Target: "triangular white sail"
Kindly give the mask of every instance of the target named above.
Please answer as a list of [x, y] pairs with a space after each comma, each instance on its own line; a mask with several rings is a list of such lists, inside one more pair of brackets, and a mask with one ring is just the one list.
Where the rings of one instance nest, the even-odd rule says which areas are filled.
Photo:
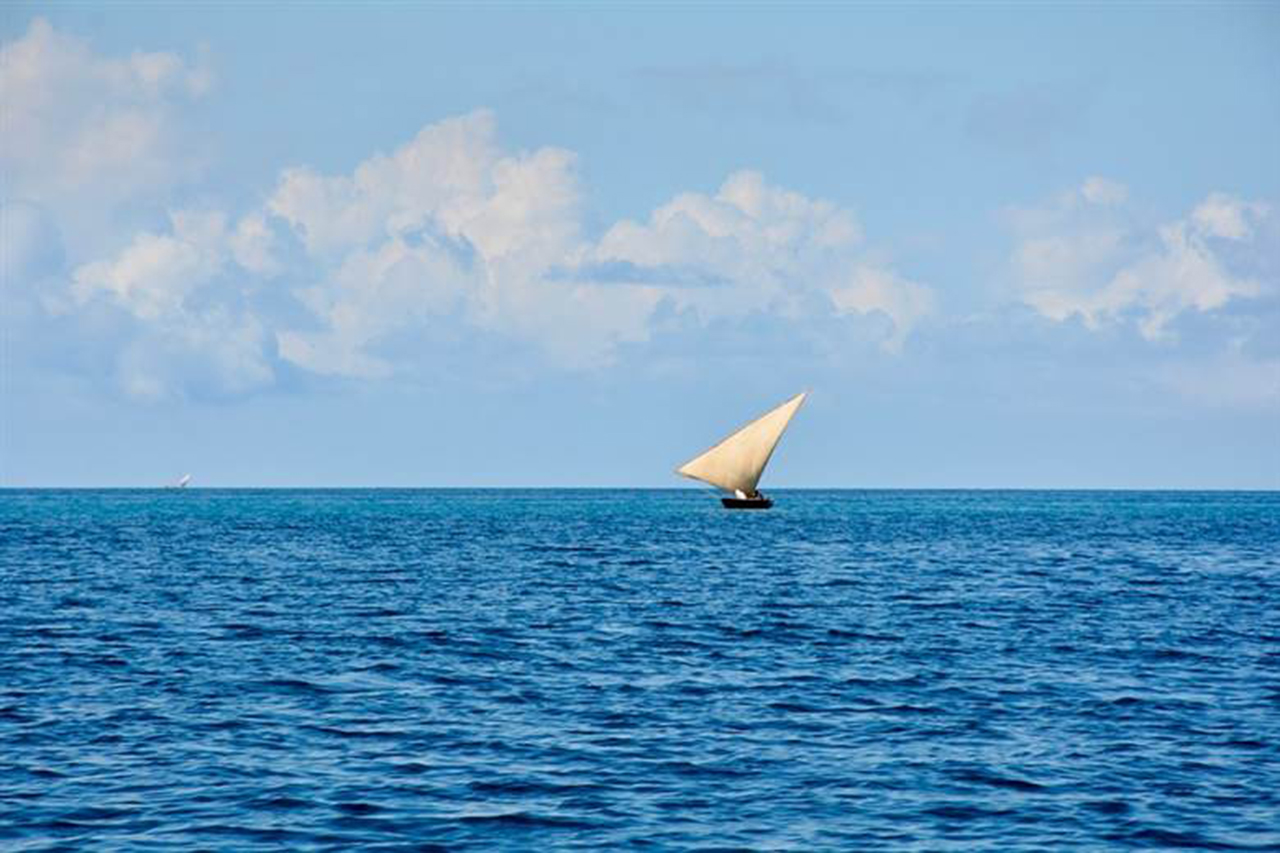
[[179, 480], [176, 485], [179, 488], [186, 488], [190, 483], [192, 479], [192, 475], [188, 473], [183, 475]]
[[801, 393], [735, 432], [715, 446], [681, 466], [677, 471], [681, 475], [706, 482], [730, 492], [740, 492], [747, 496], [754, 496], [759, 478], [783, 432], [808, 394]]

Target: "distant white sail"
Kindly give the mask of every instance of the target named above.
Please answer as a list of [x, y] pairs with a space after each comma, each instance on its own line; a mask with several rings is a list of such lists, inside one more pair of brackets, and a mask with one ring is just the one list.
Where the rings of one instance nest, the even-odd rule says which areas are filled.
[[758, 481], [774, 449], [793, 416], [806, 398], [807, 393], [801, 393], [735, 432], [715, 446], [681, 466], [677, 471], [681, 475], [706, 482], [730, 492], [738, 492], [746, 496], [755, 495]]
[[184, 488], [188, 486], [192, 479], [192, 475], [188, 473], [183, 475], [179, 480], [176, 485], [179, 488]]

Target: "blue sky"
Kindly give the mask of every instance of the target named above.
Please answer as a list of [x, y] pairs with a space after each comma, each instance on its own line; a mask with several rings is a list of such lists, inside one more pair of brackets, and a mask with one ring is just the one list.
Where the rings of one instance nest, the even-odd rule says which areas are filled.
[[1280, 10], [1270, 3], [1191, 5], [646, 6], [448, 7], [5, 5], [2, 15], [0, 233], [4, 351], [0, 404], [0, 484], [13, 485], [154, 485], [191, 471], [201, 485], [680, 485], [671, 469], [736, 425], [805, 387], [813, 392], [764, 479], [763, 486], [1280, 488]]

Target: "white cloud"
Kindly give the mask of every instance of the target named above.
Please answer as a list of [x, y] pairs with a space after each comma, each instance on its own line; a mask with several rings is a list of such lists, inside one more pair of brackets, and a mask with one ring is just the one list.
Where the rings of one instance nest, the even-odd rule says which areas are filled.
[[[169, 378], [186, 353], [186, 377], [201, 375], [215, 387], [238, 389], [263, 381], [264, 359], [243, 355], [256, 321], [228, 304], [225, 294], [205, 291], [224, 267], [225, 243], [222, 214], [176, 213], [167, 230], [135, 233], [136, 217], [164, 207], [172, 190], [199, 172], [198, 146], [183, 125], [183, 109], [210, 89], [213, 78], [207, 67], [170, 52], [137, 52], [120, 56], [99, 55], [89, 44], [36, 17], [21, 36], [0, 46], [0, 170], [4, 175], [4, 224], [0, 252], [6, 257], [5, 284], [23, 287], [26, 334], [33, 336], [50, 314], [62, 316], [61, 329], [72, 328], [95, 339], [76, 342], [81, 348], [105, 347], [118, 363], [121, 381], [135, 393], [154, 393], [157, 370], [142, 371], [132, 351], [162, 348]], [[134, 329], [132, 343], [120, 350], [118, 334], [123, 326]], [[40, 228], [33, 232], [26, 212], [39, 212]], [[102, 310], [115, 313], [113, 321], [102, 321]], [[86, 322], [74, 324], [79, 311]]]
[[764, 312], [794, 319], [814, 313], [816, 301], [841, 313], [884, 314], [891, 324], [882, 342], [886, 350], [897, 351], [913, 325], [933, 310], [932, 292], [871, 261], [863, 250], [861, 228], [852, 213], [827, 202], [769, 185], [758, 172], [740, 172], [730, 176], [714, 196], [686, 192], [656, 210], [645, 225], [625, 220], [611, 228], [590, 252], [593, 263], [624, 263], [636, 268], [666, 271], [675, 278], [695, 269], [702, 280], [724, 282], [721, 287], [689, 288], [673, 283], [666, 295], [677, 307], [692, 309], [703, 322]]
[[349, 254], [324, 282], [299, 290], [296, 296], [326, 327], [320, 332], [280, 331], [279, 338], [280, 353], [284, 358], [316, 373], [370, 377], [385, 376], [391, 372], [391, 365], [364, 352], [366, 346], [392, 331], [409, 326], [429, 326], [433, 318], [456, 311], [467, 291], [476, 287], [472, 272], [455, 262], [451, 255], [430, 242], [411, 247], [399, 238], [391, 238], [374, 249], [358, 249]]
[[363, 351], [383, 336], [417, 326], [429, 333], [439, 318], [533, 341], [561, 361], [582, 363], [603, 357], [613, 341], [634, 339], [648, 312], [636, 310], [636, 295], [617, 290], [597, 292], [547, 280], [549, 271], [581, 253], [579, 190], [572, 153], [553, 148], [509, 156], [498, 149], [493, 115], [483, 111], [426, 126], [412, 141], [388, 155], [377, 155], [358, 165], [350, 175], [324, 176], [307, 169], [289, 169], [267, 203], [268, 211], [288, 223], [324, 271], [321, 279], [298, 290], [298, 297], [325, 326], [320, 331], [280, 331], [281, 356], [313, 371], [354, 375], [386, 375], [393, 366]]
[[935, 310], [935, 300], [929, 288], [901, 278], [889, 270], [872, 267], [858, 267], [851, 275], [847, 286], [838, 288], [831, 293], [839, 311], [865, 314], [882, 313], [892, 322], [892, 332], [884, 339], [883, 346], [889, 352], [899, 352], [911, 327]]
[[184, 311], [166, 316], [162, 322], [149, 325], [124, 348], [116, 364], [117, 378], [127, 393], [137, 397], [158, 399], [195, 390], [208, 394], [225, 395], [243, 394], [268, 385], [274, 380], [275, 374], [267, 353], [270, 341], [261, 322], [253, 315], [216, 305], [198, 312]]
[[158, 397], [184, 385], [193, 377], [217, 392], [238, 393], [269, 383], [274, 375], [266, 352], [269, 342], [263, 321], [241, 305], [246, 294], [255, 288], [255, 280], [248, 274], [262, 258], [253, 252], [244, 263], [244, 227], [229, 231], [224, 215], [218, 212], [179, 211], [172, 213], [169, 233], [142, 232], [114, 257], [81, 265], [72, 272], [71, 297], [77, 307], [101, 300], [128, 313], [137, 322], [135, 341], [123, 351], [119, 364], [120, 380], [128, 392], [139, 396]]
[[1248, 203], [1222, 193], [1213, 193], [1193, 211], [1191, 218], [1198, 230], [1206, 236], [1217, 237], [1233, 240], [1247, 240], [1253, 236], [1252, 220], [1265, 216], [1270, 211], [1266, 205], [1259, 203]]
[[594, 255], [600, 260], [629, 262], [641, 266], [676, 266], [699, 262], [735, 278], [751, 278], [762, 269], [767, 275], [782, 272], [797, 261], [802, 261], [828, 251], [855, 248], [862, 236], [853, 215], [827, 202], [810, 200], [801, 194], [769, 186], [758, 172], [739, 172], [729, 177], [714, 197], [692, 192], [680, 195], [654, 211], [646, 225], [625, 221], [614, 226], [601, 239]]
[[5, 191], [10, 197], [32, 199], [55, 208], [117, 204], [141, 192], [160, 190], [195, 171], [196, 161], [176, 128], [175, 109], [207, 91], [211, 83], [209, 69], [189, 63], [174, 53], [134, 53], [127, 57], [103, 57], [94, 53], [84, 41], [54, 29], [45, 19], [36, 18], [22, 37], [0, 47], [0, 113], [3, 117], [4, 144], [0, 146], [0, 164], [9, 177]]
[[284, 266], [275, 254], [276, 244], [276, 236], [262, 214], [252, 214], [242, 218], [234, 231], [228, 238], [231, 251], [237, 263], [250, 272], [265, 277], [271, 277], [281, 272]]
[[492, 114], [483, 111], [425, 126], [415, 138], [389, 155], [378, 154], [359, 164], [351, 175], [323, 176], [306, 167], [287, 169], [267, 204], [268, 211], [290, 223], [314, 255], [328, 255], [363, 246], [380, 239], [416, 230], [436, 221], [457, 233], [494, 192], [494, 172], [501, 158], [494, 142], [494, 120]]
[[188, 296], [215, 276], [223, 267], [226, 238], [224, 217], [218, 213], [179, 212], [172, 215], [172, 230], [170, 234], [142, 233], [114, 259], [97, 261], [80, 267], [73, 274], [72, 294], [81, 304], [99, 294], [109, 294], [115, 301], [140, 319], [153, 320], [181, 309]]
[[[647, 340], [651, 313], [664, 299], [677, 309], [691, 309], [704, 323], [766, 311], [795, 319], [812, 310], [815, 293], [826, 311], [882, 312], [891, 319], [884, 346], [897, 350], [911, 325], [932, 308], [926, 290], [882, 270], [874, 286], [856, 284], [874, 274], [861, 255], [861, 231], [850, 212], [765, 183], [761, 175], [747, 171], [731, 176], [714, 196], [685, 192], [653, 212], [646, 223], [619, 222], [595, 242], [583, 237], [574, 155], [555, 147], [511, 155], [500, 150], [492, 114], [484, 111], [426, 126], [413, 140], [388, 155], [379, 154], [358, 165], [349, 175], [325, 176], [306, 169], [287, 170], [266, 209], [287, 223], [326, 272], [297, 293], [323, 327], [315, 331], [280, 330], [281, 356], [316, 372], [368, 376], [388, 374], [394, 366], [369, 352], [385, 336], [412, 327], [430, 335], [433, 323], [458, 323], [535, 344], [557, 363], [578, 368], [608, 364], [617, 345]], [[595, 272], [609, 267], [634, 270], [640, 281], [601, 280]], [[690, 277], [720, 284], [702, 289], [685, 287]]]
[[1253, 223], [1269, 213], [1264, 205], [1246, 202], [1218, 193], [1212, 194], [1186, 217], [1154, 227], [1142, 227], [1116, 208], [1128, 197], [1121, 186], [1093, 177], [1077, 192], [1065, 194], [1046, 207], [1014, 210], [1011, 219], [1020, 238], [1013, 255], [1012, 264], [1021, 299], [1043, 315], [1059, 322], [1077, 316], [1091, 329], [1110, 323], [1134, 323], [1142, 336], [1152, 341], [1171, 337], [1168, 324], [1184, 312], [1208, 312], [1224, 306], [1233, 299], [1257, 296], [1263, 291], [1259, 281], [1231, 269], [1219, 240], [1246, 241], [1253, 235]]
[[[252, 387], [270, 380], [270, 353], [313, 373], [367, 378], [386, 377], [405, 367], [414, 350], [405, 340], [458, 342], [463, 331], [530, 346], [554, 364], [571, 369], [596, 369], [613, 361], [620, 345], [649, 341], [652, 316], [660, 303], [708, 329], [764, 316], [790, 323], [852, 314], [880, 318], [878, 341], [887, 352], [899, 352], [911, 328], [934, 308], [931, 290], [903, 278], [867, 252], [858, 223], [849, 210], [770, 184], [754, 171], [732, 174], [714, 195], [683, 192], [659, 207], [644, 222], [620, 221], [595, 241], [584, 234], [575, 155], [558, 147], [511, 153], [499, 146], [493, 116], [483, 111], [426, 126], [404, 146], [361, 162], [348, 174], [324, 175], [306, 167], [287, 169], [262, 206], [235, 219], [226, 213], [179, 211], [165, 231], [142, 231], [111, 256], [74, 267], [70, 293], [76, 306], [105, 302], [129, 313], [155, 339], [125, 357], [131, 391], [154, 396], [175, 379], [171, 371], [144, 370], [140, 353], [161, 353], [169, 363], [186, 363], [175, 354], [203, 352], [216, 368], [211, 375], [219, 388]], [[174, 73], [159, 62], [150, 73], [158, 81]], [[600, 272], [628, 270], [635, 280]]]

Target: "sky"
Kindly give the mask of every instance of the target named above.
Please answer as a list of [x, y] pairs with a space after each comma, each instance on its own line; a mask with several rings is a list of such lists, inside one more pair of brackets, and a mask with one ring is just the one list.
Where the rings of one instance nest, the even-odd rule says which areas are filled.
[[761, 487], [936, 488], [1280, 488], [1280, 5], [1230, 2], [1158, 4], [447, 5], [6, 3], [0, 20], [0, 486], [156, 486], [190, 472], [201, 486], [681, 486], [672, 469], [757, 414], [805, 389], [812, 393], [776, 453]]

